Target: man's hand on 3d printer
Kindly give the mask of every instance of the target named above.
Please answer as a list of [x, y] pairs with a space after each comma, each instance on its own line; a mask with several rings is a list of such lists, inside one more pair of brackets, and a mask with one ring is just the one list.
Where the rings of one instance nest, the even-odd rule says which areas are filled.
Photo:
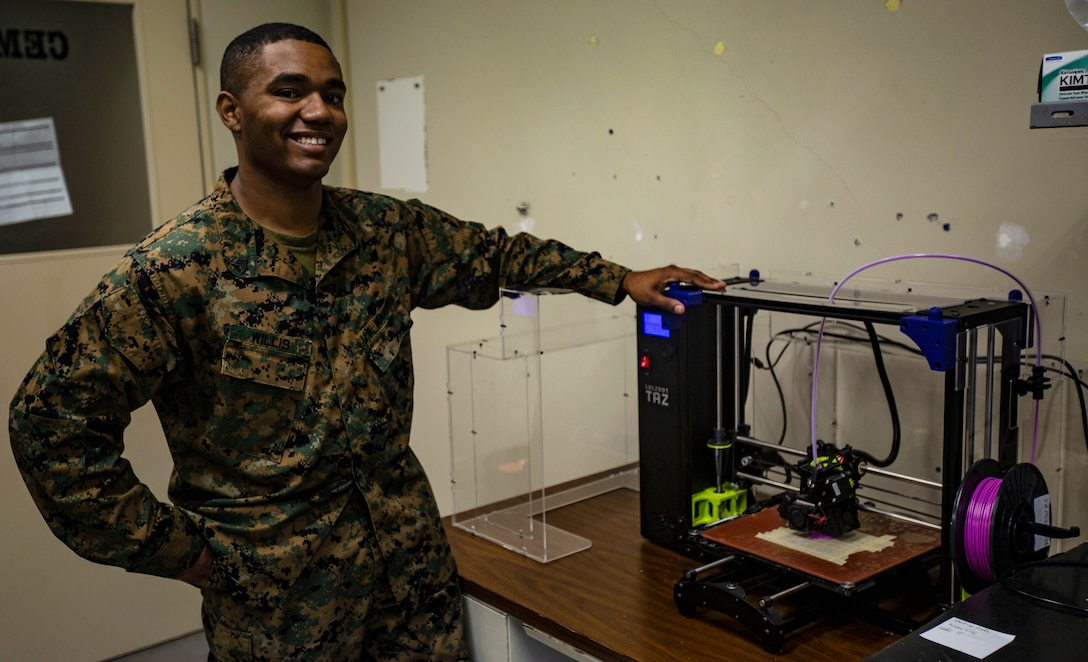
[[637, 303], [656, 307], [677, 314], [684, 314], [684, 305], [680, 302], [665, 296], [664, 292], [668, 284], [678, 282], [690, 283], [706, 290], [724, 290], [726, 285], [724, 281], [710, 277], [700, 271], [670, 265], [665, 267], [642, 271], [631, 271], [626, 274], [621, 285], [623, 291]]

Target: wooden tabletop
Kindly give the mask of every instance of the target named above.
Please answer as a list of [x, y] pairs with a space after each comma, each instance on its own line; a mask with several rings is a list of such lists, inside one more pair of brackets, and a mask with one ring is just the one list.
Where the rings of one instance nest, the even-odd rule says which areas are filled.
[[772, 655], [764, 651], [759, 639], [734, 620], [710, 610], [700, 610], [696, 618], [682, 617], [673, 601], [673, 587], [686, 569], [700, 564], [642, 538], [639, 527], [639, 494], [631, 490], [621, 489], [552, 511], [547, 514], [548, 524], [592, 540], [592, 548], [544, 564], [511, 551], [445, 523], [466, 593], [602, 660], [707, 660], [759, 661], [772, 659], [838, 662], [860, 660], [895, 642], [899, 636], [847, 615], [832, 614], [787, 635], [781, 654]]

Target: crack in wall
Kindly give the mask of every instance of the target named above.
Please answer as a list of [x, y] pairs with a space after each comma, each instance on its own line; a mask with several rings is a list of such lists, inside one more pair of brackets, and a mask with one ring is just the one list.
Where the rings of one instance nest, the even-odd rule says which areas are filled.
[[[739, 81], [744, 89], [757, 103], [770, 112], [783, 134], [792, 142], [807, 152], [827, 169], [842, 185], [851, 198], [856, 202], [857, 198], [843, 175], [823, 157], [811, 147], [799, 139], [787, 128], [786, 124], [776, 109], [756, 93], [745, 77], [738, 73], [736, 69], [723, 55], [714, 55], [723, 62], [735, 79]], [[654, 0], [647, 0], [667, 22], [690, 35], [699, 43], [701, 51], [713, 53], [713, 49], [707, 48], [703, 38], [693, 29], [682, 24], [669, 16], [663, 8]]]

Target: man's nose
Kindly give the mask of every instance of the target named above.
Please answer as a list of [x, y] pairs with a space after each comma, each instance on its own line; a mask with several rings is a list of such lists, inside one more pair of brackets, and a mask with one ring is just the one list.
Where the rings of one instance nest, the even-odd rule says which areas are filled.
[[328, 121], [331, 117], [331, 111], [328, 104], [320, 93], [315, 93], [308, 96], [301, 113], [304, 120], [308, 122], [323, 122]]

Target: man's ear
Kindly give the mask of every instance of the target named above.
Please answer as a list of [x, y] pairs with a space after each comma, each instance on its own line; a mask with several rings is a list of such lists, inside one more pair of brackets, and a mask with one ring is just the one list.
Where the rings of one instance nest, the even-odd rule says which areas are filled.
[[223, 124], [234, 133], [238, 133], [241, 127], [240, 106], [236, 97], [231, 93], [224, 90], [219, 92], [216, 102], [216, 110]]

